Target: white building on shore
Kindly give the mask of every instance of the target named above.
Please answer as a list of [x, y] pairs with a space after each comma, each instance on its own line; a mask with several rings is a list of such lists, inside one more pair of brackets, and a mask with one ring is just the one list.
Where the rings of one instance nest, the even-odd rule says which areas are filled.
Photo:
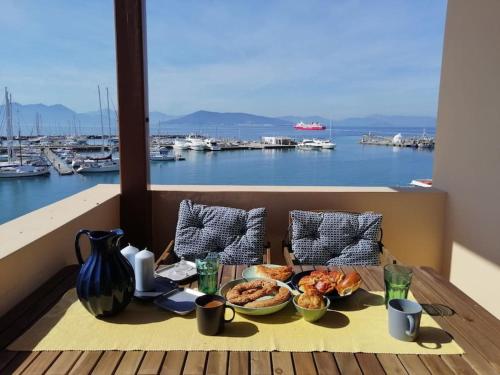
[[292, 139], [290, 137], [280, 136], [263, 136], [261, 139], [263, 144], [276, 145], [292, 145], [293, 143]]

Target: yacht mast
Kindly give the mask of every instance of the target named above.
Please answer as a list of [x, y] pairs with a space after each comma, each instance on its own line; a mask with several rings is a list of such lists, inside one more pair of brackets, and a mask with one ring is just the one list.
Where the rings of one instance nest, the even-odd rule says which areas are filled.
[[108, 142], [108, 146], [111, 139], [111, 127], [110, 114], [109, 97], [109, 91], [107, 86], [106, 89], [107, 105], [107, 109], [108, 125], [109, 135]]
[[22, 149], [21, 134], [21, 130], [19, 126], [18, 138], [19, 144], [19, 151], [20, 165], [22, 166], [23, 161], [22, 160]]
[[40, 115], [37, 111], [36, 113], [35, 122], [36, 123], [35, 128], [37, 137], [41, 136], [40, 135]]
[[13, 160], [13, 140], [12, 117], [12, 109], [11, 107], [9, 95], [7, 87], [5, 87], [6, 117], [6, 127], [7, 137], [8, 157], [8, 161], [10, 164]]
[[102, 107], [101, 100], [100, 87], [98, 84], [98, 96], [99, 100], [100, 118], [101, 129], [102, 145], [102, 151], [104, 154], [104, 129], [103, 120]]
[[120, 135], [119, 134], [119, 130], [118, 121], [119, 123], [118, 113], [115, 106], [114, 107], [114, 103], [111, 99], [111, 104], [112, 104], [115, 115], [115, 128], [116, 136]]

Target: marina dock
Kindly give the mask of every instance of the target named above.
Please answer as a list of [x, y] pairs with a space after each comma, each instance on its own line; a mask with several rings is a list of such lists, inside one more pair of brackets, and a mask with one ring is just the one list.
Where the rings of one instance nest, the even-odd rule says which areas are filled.
[[73, 169], [69, 166], [56, 154], [50, 149], [50, 148], [47, 147], [43, 148], [43, 152], [46, 157], [59, 174], [60, 175], [70, 175], [74, 173]]
[[297, 146], [294, 144], [285, 145], [279, 144], [268, 144], [260, 142], [251, 142], [246, 145], [243, 145], [239, 148], [255, 149], [253, 150], [264, 149], [289, 149], [294, 148]]
[[400, 134], [398, 134], [393, 137], [387, 137], [374, 135], [370, 134], [366, 135], [363, 135], [359, 143], [363, 145], [377, 145], [397, 147], [405, 147], [425, 149], [433, 149], [435, 145], [435, 139], [424, 134], [422, 136], [405, 138]]

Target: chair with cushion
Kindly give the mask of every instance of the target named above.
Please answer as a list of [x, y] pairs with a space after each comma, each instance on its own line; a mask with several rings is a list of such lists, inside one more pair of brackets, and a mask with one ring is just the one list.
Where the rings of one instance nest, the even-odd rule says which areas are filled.
[[266, 212], [265, 208], [257, 208], [247, 211], [242, 209], [198, 204], [188, 200], [184, 200], [180, 203], [175, 240], [170, 242], [165, 251], [158, 260], [156, 264], [171, 264], [183, 257], [187, 260], [193, 261], [198, 256], [203, 256], [209, 252], [219, 252], [219, 259], [222, 264], [257, 264], [266, 263], [269, 258], [269, 246], [264, 245]]
[[390, 259], [383, 247], [382, 240], [382, 215], [374, 212], [355, 213], [334, 211], [297, 211], [290, 211], [290, 230], [283, 246], [285, 260], [288, 265], [301, 264], [310, 264], [330, 266], [355, 265], [377, 265], [396, 262], [394, 259]]

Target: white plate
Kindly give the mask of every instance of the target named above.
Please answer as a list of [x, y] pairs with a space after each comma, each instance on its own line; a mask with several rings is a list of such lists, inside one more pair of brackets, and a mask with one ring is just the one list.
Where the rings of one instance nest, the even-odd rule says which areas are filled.
[[164, 266], [157, 270], [156, 274], [160, 276], [165, 277], [176, 282], [180, 282], [190, 278], [197, 274], [196, 266], [195, 262], [187, 261], [185, 262], [189, 267], [185, 272], [181, 273], [175, 272], [175, 268], [178, 263], [173, 264]]

